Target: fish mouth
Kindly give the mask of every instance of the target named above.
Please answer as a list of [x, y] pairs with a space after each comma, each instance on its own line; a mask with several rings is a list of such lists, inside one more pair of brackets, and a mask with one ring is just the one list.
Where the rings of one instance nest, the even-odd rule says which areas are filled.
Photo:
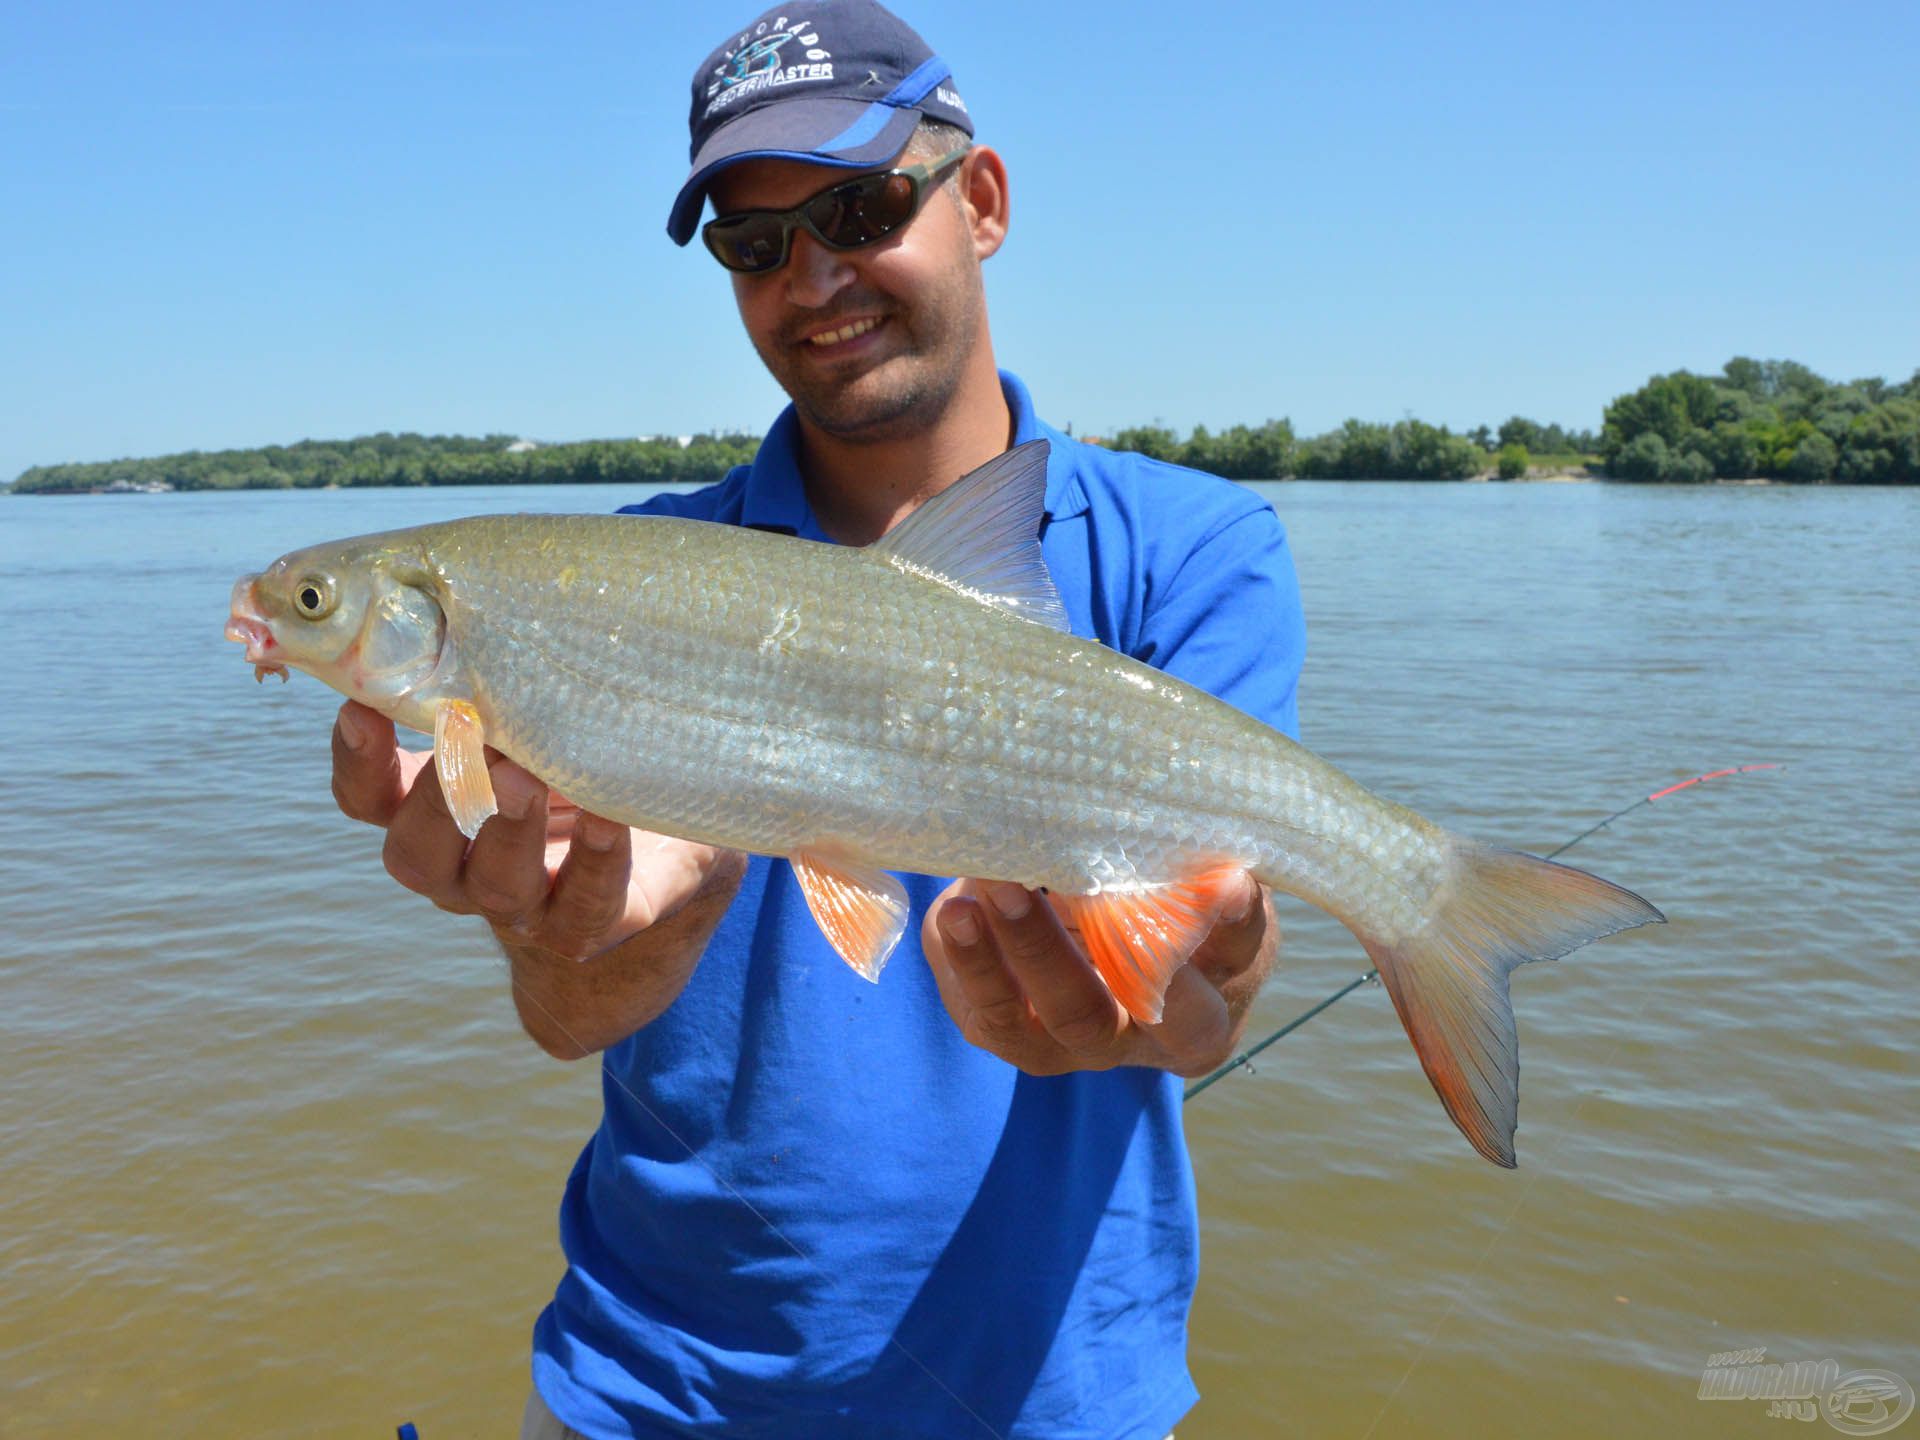
[[245, 644], [245, 660], [254, 665], [256, 682], [263, 682], [268, 674], [275, 674], [284, 682], [288, 677], [288, 668], [278, 653], [278, 646], [266, 617], [260, 613], [255, 584], [259, 577], [248, 574], [235, 583], [231, 598], [231, 613], [224, 630], [225, 639]]

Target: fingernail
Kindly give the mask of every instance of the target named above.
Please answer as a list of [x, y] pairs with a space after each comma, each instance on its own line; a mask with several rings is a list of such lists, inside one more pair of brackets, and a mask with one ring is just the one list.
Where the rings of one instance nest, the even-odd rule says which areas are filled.
[[363, 721], [355, 708], [350, 705], [342, 708], [338, 718], [338, 726], [343, 742], [349, 750], [356, 752], [362, 751], [370, 738]]
[[597, 816], [582, 814], [576, 822], [575, 836], [584, 847], [593, 851], [603, 853], [611, 850], [617, 838], [617, 830], [613, 823]]
[[1023, 918], [1031, 911], [1032, 897], [1024, 887], [1006, 882], [996, 882], [986, 886], [987, 897], [994, 907], [1005, 919], [1016, 920]]
[[509, 763], [504, 763], [493, 768], [491, 776], [498, 813], [509, 820], [519, 820], [527, 816], [538, 790], [538, 782], [520, 768]]
[[980, 936], [979, 922], [969, 906], [950, 906], [942, 918], [944, 928], [951, 942], [963, 947], [970, 947], [978, 943]]
[[1242, 876], [1238, 886], [1222, 908], [1221, 919], [1223, 923], [1236, 925], [1245, 921], [1251, 913], [1257, 894], [1257, 887], [1249, 877]]

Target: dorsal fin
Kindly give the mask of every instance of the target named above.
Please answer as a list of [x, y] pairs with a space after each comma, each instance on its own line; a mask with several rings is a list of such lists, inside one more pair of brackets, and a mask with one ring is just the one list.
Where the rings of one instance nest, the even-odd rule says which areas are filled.
[[870, 549], [1016, 615], [1065, 631], [1070, 627], [1064, 608], [1041, 558], [1039, 531], [1044, 504], [1049, 442], [1039, 439], [1016, 447], [966, 475], [917, 509]]

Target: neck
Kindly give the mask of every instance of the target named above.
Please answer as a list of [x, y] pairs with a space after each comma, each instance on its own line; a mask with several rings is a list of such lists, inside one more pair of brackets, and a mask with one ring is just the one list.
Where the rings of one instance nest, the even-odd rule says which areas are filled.
[[958, 389], [939, 417], [913, 433], [870, 440], [828, 434], [801, 417], [801, 465], [809, 504], [822, 530], [839, 544], [866, 545], [880, 538], [922, 503], [1007, 449], [1012, 440], [1012, 420], [989, 345], [979, 344]]

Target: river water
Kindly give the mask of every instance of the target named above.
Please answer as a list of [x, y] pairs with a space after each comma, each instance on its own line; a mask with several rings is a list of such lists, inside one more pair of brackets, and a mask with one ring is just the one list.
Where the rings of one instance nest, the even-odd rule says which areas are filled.
[[[1789, 767], [1697, 786], [1635, 811], [1568, 856], [1649, 896], [1673, 919], [1515, 976], [1525, 1075], [1517, 1173], [1476, 1159], [1441, 1113], [1381, 992], [1360, 990], [1188, 1107], [1202, 1199], [1204, 1266], [1190, 1343], [1203, 1399], [1181, 1436], [1771, 1435], [1766, 1401], [1696, 1399], [1709, 1356], [1737, 1348], [1920, 1379], [1920, 909], [1912, 857], [1919, 847], [1920, 493], [1810, 489], [1296, 482], [1265, 487], [1293, 534], [1312, 634], [1301, 708], [1307, 743], [1379, 790], [1485, 839], [1546, 851], [1625, 803], [1702, 771], [1760, 761]], [[604, 510], [624, 497], [599, 489], [226, 494], [84, 499], [0, 498], [0, 642], [5, 646], [0, 847], [0, 1435], [378, 1436], [411, 1419], [425, 1438], [511, 1434], [525, 1390], [527, 1330], [560, 1271], [553, 1216], [562, 1180], [598, 1113], [595, 1069], [549, 1061], [517, 1032], [500, 962], [475, 922], [441, 916], [385, 879], [374, 834], [340, 818], [326, 791], [331, 692], [304, 677], [257, 690], [221, 627], [233, 576], [316, 539], [489, 510]], [[1317, 911], [1286, 901], [1286, 968], [1263, 998], [1254, 1029], [1271, 1028], [1367, 967], [1356, 942]]]

